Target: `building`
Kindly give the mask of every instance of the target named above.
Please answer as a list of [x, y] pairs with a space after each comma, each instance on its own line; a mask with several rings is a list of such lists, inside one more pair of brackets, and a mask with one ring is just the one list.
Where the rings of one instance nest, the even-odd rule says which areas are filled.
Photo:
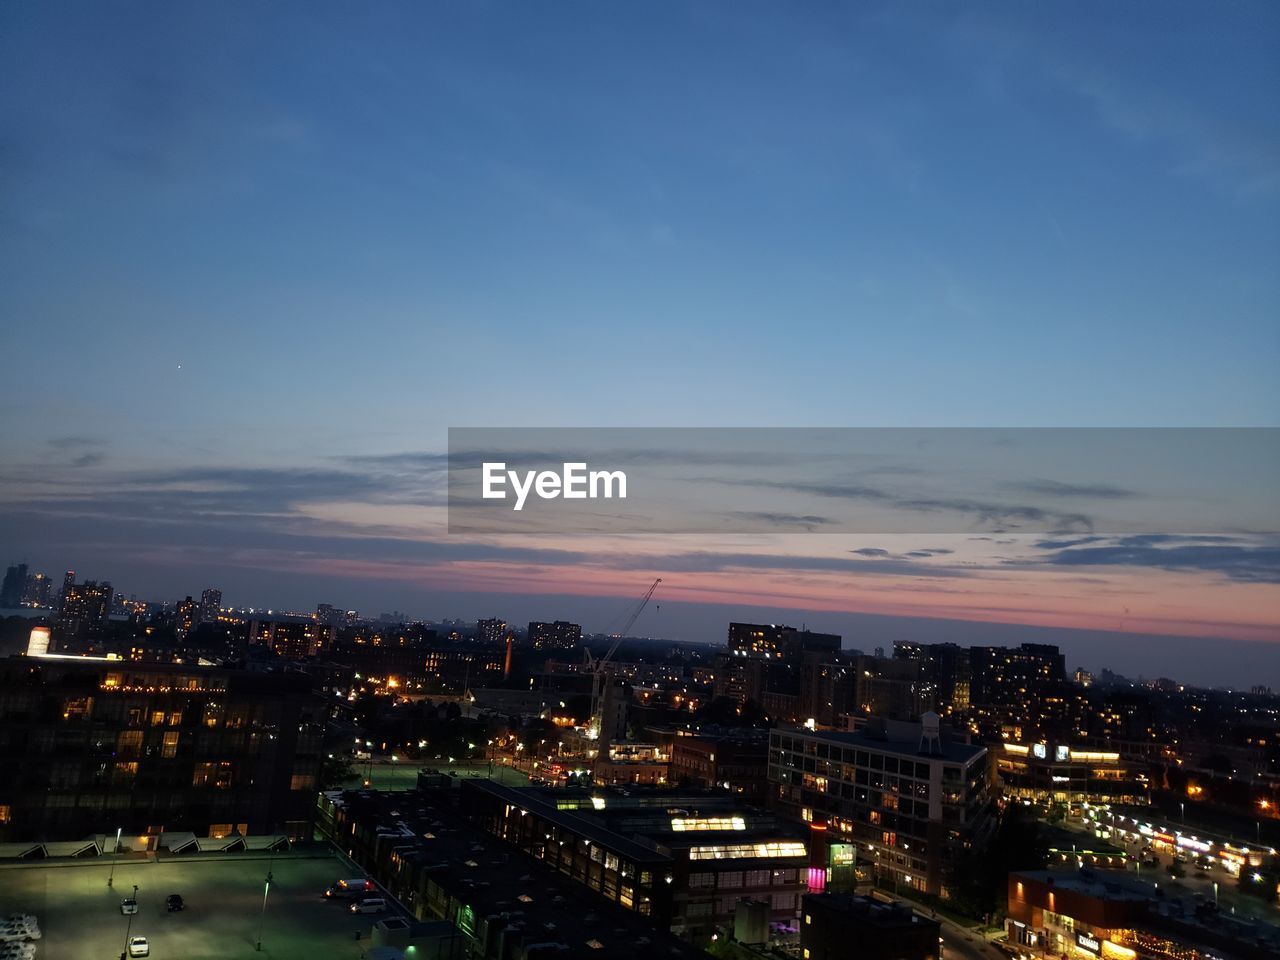
[[102, 628], [107, 622], [110, 614], [114, 592], [109, 582], [86, 581], [79, 584], [74, 582], [74, 572], [67, 572], [71, 582], [65, 582], [58, 625], [68, 634], [92, 633]]
[[250, 623], [249, 644], [267, 647], [275, 655], [283, 659], [296, 661], [313, 659], [333, 644], [334, 628], [312, 621], [263, 621], [255, 620]]
[[802, 920], [800, 926], [801, 957], [805, 960], [846, 960], [851, 954], [851, 945], [856, 943], [858, 960], [939, 960], [941, 923], [917, 913], [906, 903], [844, 893], [825, 892], [805, 895], [802, 899]]
[[705, 960], [706, 954], [650, 923], [650, 917], [605, 896], [537, 859], [499, 842], [469, 819], [463, 792], [422, 773], [415, 793], [329, 792], [319, 795], [318, 829], [384, 889], [406, 907], [416, 920], [447, 920], [456, 928], [457, 948], [436, 955], [421, 948], [407, 956], [493, 960], [603, 960], [650, 960], [659, 956], [673, 960]]
[[793, 924], [807, 883], [808, 848], [802, 832], [768, 814], [749, 809], [727, 793], [629, 790], [515, 789], [485, 779], [463, 781], [463, 806], [482, 828], [543, 862], [564, 877], [597, 892], [610, 901], [649, 918], [654, 926], [687, 938], [706, 938], [718, 927], [731, 927], [739, 899], [769, 902], [769, 920]]
[[770, 803], [781, 811], [825, 828], [829, 843], [849, 845], [867, 873], [905, 889], [947, 897], [949, 877], [961, 853], [970, 847], [985, 845], [995, 826], [995, 791], [987, 748], [943, 735], [935, 716], [926, 716], [921, 724], [874, 721], [861, 731], [851, 733], [782, 728], [771, 731], [769, 763]]
[[312, 695], [310, 679], [300, 674], [275, 674], [90, 658], [56, 657], [0, 659], [0, 763], [7, 772], [0, 784], [0, 840], [73, 839], [120, 828], [130, 835], [154, 836], [166, 831], [194, 832], [198, 837], [283, 831], [295, 837], [309, 837], [320, 764], [324, 722], [324, 703]]
[[669, 780], [676, 785], [710, 790], [721, 789], [733, 792], [746, 802], [764, 803], [768, 790], [768, 765], [769, 745], [767, 731], [745, 729], [721, 735], [676, 736], [671, 740]]
[[200, 620], [200, 604], [189, 595], [178, 603], [175, 612], [175, 628], [179, 637], [186, 637]]
[[929, 684], [933, 693], [933, 702], [930, 707], [941, 715], [965, 714], [970, 707], [972, 667], [969, 648], [952, 643], [924, 644], [898, 641], [894, 643], [893, 652], [894, 659], [913, 661], [921, 664], [923, 680]]
[[507, 632], [507, 625], [505, 621], [496, 618], [479, 620], [477, 624], [477, 638], [480, 642], [497, 644], [505, 641]]
[[580, 625], [564, 621], [546, 622], [529, 622], [527, 629], [527, 638], [530, 645], [537, 650], [563, 650], [572, 649], [581, 645], [582, 633]]
[[215, 588], [207, 588], [202, 591], [199, 606], [199, 623], [217, 623], [221, 612], [222, 591]]
[[1048, 685], [1066, 682], [1065, 657], [1055, 645], [1024, 643], [1017, 647], [976, 646], [969, 649], [970, 671], [970, 703], [975, 704], [1015, 705], [1026, 700], [1030, 692]]
[[1009, 943], [1029, 948], [1032, 953], [1076, 960], [1214, 960], [1225, 956], [1242, 960], [1269, 960], [1280, 954], [1280, 927], [1257, 921], [1247, 922], [1218, 911], [1211, 902], [1189, 903], [1169, 898], [1159, 887], [1130, 874], [1113, 871], [1099, 872], [1087, 868], [1078, 870], [1012, 872], [1008, 877], [1007, 928]]
[[1074, 809], [1089, 804], [1146, 804], [1150, 797], [1150, 785], [1144, 766], [1124, 760], [1119, 752], [1086, 747], [1077, 747], [1041, 740], [1033, 743], [1005, 743], [996, 749], [997, 771], [1005, 797], [1044, 804], [1061, 803]]
[[22, 605], [27, 586], [28, 574], [28, 566], [24, 563], [8, 566], [0, 588], [0, 608], [16, 608]]
[[45, 608], [50, 606], [52, 594], [52, 580], [46, 575], [41, 572], [27, 576], [26, 591], [23, 601], [24, 605], [37, 608]]

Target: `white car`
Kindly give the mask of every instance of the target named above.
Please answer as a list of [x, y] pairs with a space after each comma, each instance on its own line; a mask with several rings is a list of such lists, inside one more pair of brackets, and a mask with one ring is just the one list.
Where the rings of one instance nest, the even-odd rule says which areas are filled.
[[120, 909], [122, 915], [132, 915], [137, 914], [139, 909], [137, 899], [130, 897], [121, 900]]
[[366, 898], [356, 902], [351, 905], [350, 909], [352, 913], [366, 914], [375, 913], [384, 913], [387, 909], [387, 904], [384, 898]]
[[145, 957], [149, 956], [149, 943], [146, 937], [142, 936], [136, 936], [130, 938], [128, 945], [128, 953], [129, 957]]

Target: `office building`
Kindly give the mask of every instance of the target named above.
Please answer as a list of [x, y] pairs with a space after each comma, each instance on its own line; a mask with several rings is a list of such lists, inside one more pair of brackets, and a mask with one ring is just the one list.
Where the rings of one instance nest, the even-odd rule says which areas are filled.
[[200, 604], [189, 595], [178, 603], [175, 612], [175, 626], [177, 634], [180, 638], [187, 636], [199, 621], [200, 611]]
[[953, 866], [966, 848], [985, 845], [995, 825], [995, 793], [987, 748], [945, 735], [935, 715], [927, 715], [920, 724], [873, 720], [865, 729], [853, 733], [799, 729], [771, 730], [769, 762], [770, 802], [781, 811], [824, 828], [829, 842], [849, 845], [866, 872], [906, 890], [946, 896]]
[[769, 748], [767, 731], [749, 728], [720, 735], [675, 736], [671, 739], [669, 780], [673, 785], [711, 790], [721, 789], [732, 792], [745, 802], [763, 803], [767, 795], [768, 781], [768, 754]]

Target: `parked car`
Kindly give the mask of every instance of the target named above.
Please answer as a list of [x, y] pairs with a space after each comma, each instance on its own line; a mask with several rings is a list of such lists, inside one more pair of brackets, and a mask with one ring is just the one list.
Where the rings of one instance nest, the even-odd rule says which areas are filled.
[[367, 897], [352, 904], [350, 908], [351, 912], [361, 914], [384, 913], [387, 909], [387, 903], [385, 899], [378, 897]]
[[132, 958], [149, 956], [149, 944], [148, 939], [144, 936], [135, 936], [130, 938], [128, 945], [128, 955]]
[[373, 881], [366, 878], [340, 879], [326, 890], [325, 896], [334, 899], [355, 899], [363, 897], [368, 894], [377, 892], [377, 888]]
[[169, 912], [175, 912], [182, 911], [185, 906], [182, 896], [176, 893], [169, 895], [166, 899], [166, 907]]
[[138, 913], [139, 909], [137, 900], [132, 897], [121, 899], [120, 908], [122, 915], [133, 915]]

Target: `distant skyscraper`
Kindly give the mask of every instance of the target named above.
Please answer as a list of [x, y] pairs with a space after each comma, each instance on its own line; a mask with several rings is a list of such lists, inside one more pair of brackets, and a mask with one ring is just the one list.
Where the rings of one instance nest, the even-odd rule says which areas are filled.
[[192, 596], [188, 596], [177, 605], [176, 616], [177, 633], [181, 637], [186, 637], [198, 621], [200, 609], [199, 605]]
[[50, 605], [52, 582], [48, 576], [42, 573], [38, 573], [28, 576], [24, 598], [24, 604], [31, 607], [43, 608]]
[[26, 589], [28, 568], [26, 563], [9, 566], [0, 587], [0, 608], [18, 608], [22, 603]]
[[74, 572], [68, 572], [71, 582], [65, 585], [60, 614], [60, 621], [63, 628], [73, 633], [88, 629], [94, 629], [106, 623], [111, 610], [114, 592], [110, 583], [105, 581], [101, 583], [92, 580], [79, 584], [74, 583]]
[[64, 573], [64, 578], [60, 600], [65, 599], [69, 590], [75, 583], [76, 574], [74, 570], [69, 570]]
[[217, 623], [220, 614], [222, 595], [221, 590], [214, 588], [207, 588], [202, 593], [199, 608], [199, 621], [203, 623]]
[[571, 649], [581, 644], [581, 629], [580, 625], [564, 621], [546, 622], [535, 622], [528, 623], [528, 641], [536, 649]]

